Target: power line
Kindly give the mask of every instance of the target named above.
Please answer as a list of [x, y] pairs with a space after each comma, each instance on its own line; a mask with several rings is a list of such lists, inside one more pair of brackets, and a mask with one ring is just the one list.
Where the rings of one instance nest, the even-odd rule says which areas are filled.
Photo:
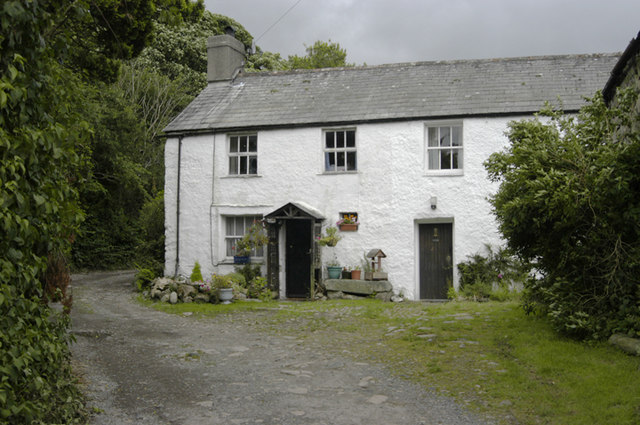
[[285, 12], [269, 27], [258, 37], [254, 40], [257, 41], [261, 39], [261, 38], [275, 26], [293, 9], [303, 0], [297, 0], [295, 4], [294, 4]]

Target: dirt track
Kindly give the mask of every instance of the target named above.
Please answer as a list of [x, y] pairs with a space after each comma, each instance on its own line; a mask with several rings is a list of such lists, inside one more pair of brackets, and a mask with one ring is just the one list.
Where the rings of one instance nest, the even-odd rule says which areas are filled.
[[73, 347], [74, 363], [84, 378], [90, 406], [100, 412], [92, 418], [91, 424], [324, 424], [330, 425], [353, 424], [380, 425], [403, 424], [477, 424], [485, 422], [460, 408], [451, 400], [428, 393], [417, 386], [393, 376], [381, 366], [358, 362], [335, 354], [335, 348], [312, 347], [297, 338], [258, 332], [252, 326], [261, 316], [250, 312], [204, 319], [166, 314], [140, 306], [133, 300], [132, 271], [73, 275], [74, 308], [72, 314], [73, 328], [77, 341]]

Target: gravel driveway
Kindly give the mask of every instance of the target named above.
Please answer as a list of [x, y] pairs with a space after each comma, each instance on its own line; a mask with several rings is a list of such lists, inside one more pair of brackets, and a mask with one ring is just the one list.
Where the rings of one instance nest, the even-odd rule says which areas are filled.
[[418, 386], [393, 376], [381, 366], [359, 362], [337, 355], [335, 347], [312, 346], [294, 337], [285, 337], [257, 331], [253, 326], [263, 313], [247, 312], [204, 319], [166, 314], [141, 306], [134, 301], [133, 272], [76, 274], [72, 278], [74, 301], [72, 316], [73, 332], [78, 340], [73, 347], [74, 363], [85, 381], [89, 405], [99, 412], [92, 417], [91, 424], [321, 424], [334, 425], [349, 424], [378, 425], [404, 424], [482, 424], [482, 420], [459, 407], [452, 400], [426, 392]]

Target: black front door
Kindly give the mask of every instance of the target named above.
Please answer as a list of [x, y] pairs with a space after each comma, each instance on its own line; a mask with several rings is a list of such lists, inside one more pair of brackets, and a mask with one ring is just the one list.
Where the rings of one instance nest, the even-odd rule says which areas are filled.
[[312, 251], [311, 247], [312, 233], [312, 220], [302, 219], [291, 219], [286, 221], [286, 296], [289, 298], [310, 298], [311, 274], [311, 267]]
[[436, 224], [419, 224], [419, 233], [420, 265], [420, 299], [446, 299], [448, 288], [453, 284], [452, 247], [452, 223], [438, 223]]

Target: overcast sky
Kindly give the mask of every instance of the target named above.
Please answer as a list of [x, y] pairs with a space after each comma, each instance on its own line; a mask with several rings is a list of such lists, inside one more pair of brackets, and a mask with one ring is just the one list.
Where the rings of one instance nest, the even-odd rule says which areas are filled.
[[292, 54], [305, 55], [305, 45], [309, 46], [318, 40], [337, 42], [348, 51], [347, 62], [372, 65], [401, 62], [567, 54], [622, 52], [640, 30], [640, 0], [205, 0], [206, 10], [234, 18], [257, 39], [256, 44], [264, 50], [279, 53], [285, 58]]

